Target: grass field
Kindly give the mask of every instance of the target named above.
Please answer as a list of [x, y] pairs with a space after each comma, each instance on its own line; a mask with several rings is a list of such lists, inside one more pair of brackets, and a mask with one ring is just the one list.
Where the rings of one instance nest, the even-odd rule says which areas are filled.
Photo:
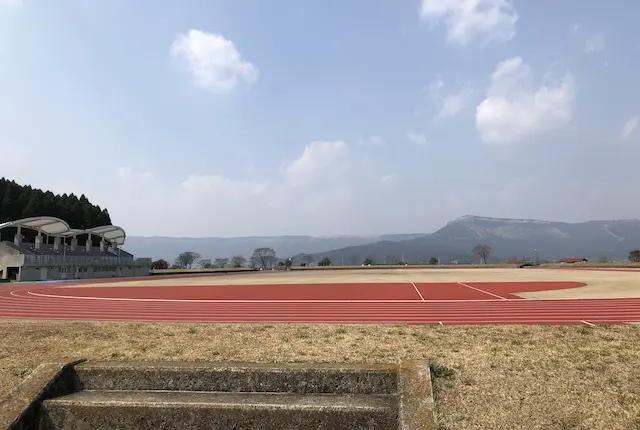
[[[308, 325], [294, 324], [266, 325], [67, 322], [39, 322], [0, 320], [0, 399], [41, 362], [84, 357], [95, 360], [155, 360], [289, 362], [396, 362], [408, 358], [427, 359], [434, 361], [437, 411], [441, 429], [640, 429], [640, 325], [598, 326], [472, 326]], [[186, 285], [220, 285], [229, 284], [359, 282], [538, 281], [567, 280], [583, 282], [588, 286], [569, 290], [528, 293], [522, 295], [585, 297], [640, 297], [640, 273], [615, 271], [471, 268], [442, 269], [436, 270], [389, 269], [385, 270], [301, 271], [182, 278]], [[122, 281], [119, 286], [175, 285], [178, 278]], [[73, 288], [90, 288], [101, 284], [82, 285], [74, 283]]]
[[343, 362], [395, 362], [407, 358], [432, 359], [436, 365], [435, 387], [438, 416], [442, 429], [638, 429], [640, 423], [640, 327], [631, 325], [606, 327], [566, 326], [528, 326], [470, 327], [346, 325], [222, 325], [0, 321], [0, 392], [5, 394], [41, 362], [82, 357], [98, 360], [184, 360], [274, 362], [334, 361]]

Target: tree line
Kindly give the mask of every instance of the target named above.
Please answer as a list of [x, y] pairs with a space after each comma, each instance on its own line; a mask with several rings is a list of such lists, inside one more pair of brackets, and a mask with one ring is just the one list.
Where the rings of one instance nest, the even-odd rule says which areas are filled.
[[[263, 247], [256, 248], [248, 259], [241, 255], [236, 255], [229, 258], [203, 258], [199, 253], [190, 251], [184, 252], [178, 255], [172, 264], [162, 259], [153, 262], [152, 269], [185, 269], [200, 268], [204, 269], [215, 268], [237, 268], [246, 267], [267, 270], [275, 267], [287, 269], [293, 265], [292, 258], [278, 259], [274, 248]], [[492, 247], [486, 244], [477, 244], [472, 249], [473, 254], [478, 257], [480, 264], [488, 264], [492, 254]], [[395, 256], [389, 256], [384, 258], [383, 265], [407, 265]], [[300, 266], [308, 266], [314, 262], [314, 257], [310, 255], [301, 255], [300, 260]], [[630, 252], [628, 258], [630, 262], [640, 262], [640, 248]], [[321, 267], [331, 266], [333, 263], [331, 257], [324, 256], [316, 264]], [[504, 261], [506, 263], [519, 264], [530, 260], [526, 257], [519, 258], [513, 257]], [[441, 263], [439, 259], [431, 256], [425, 263], [432, 265], [437, 265]], [[376, 265], [375, 261], [368, 257], [363, 260], [362, 265], [367, 266]], [[351, 265], [355, 265], [353, 257], [347, 260]], [[608, 262], [607, 258], [601, 257], [599, 262]]]
[[[112, 224], [109, 214], [107, 209], [93, 204], [83, 194], [79, 197], [73, 194], [68, 194], [57, 195], [50, 191], [43, 191], [28, 185], [24, 186], [3, 177], [0, 181], [0, 222], [6, 222], [26, 218], [40, 216], [50, 216], [64, 219], [72, 228], [85, 229], [93, 227]], [[17, 229], [6, 229], [1, 232], [5, 238], [12, 237]], [[25, 230], [21, 233], [28, 238], [37, 234], [34, 232]]]

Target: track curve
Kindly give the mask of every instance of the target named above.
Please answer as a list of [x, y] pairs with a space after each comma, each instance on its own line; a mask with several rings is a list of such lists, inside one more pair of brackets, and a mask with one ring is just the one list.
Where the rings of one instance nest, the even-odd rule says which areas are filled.
[[185, 300], [117, 299], [101, 297], [83, 297], [38, 295], [43, 291], [48, 291], [52, 287], [42, 284], [15, 284], [0, 288], [0, 318], [23, 319], [106, 321], [253, 323], [322, 323], [469, 324], [615, 324], [640, 321], [640, 298], [531, 300], [520, 299], [452, 300], [380, 300], [376, 301], [356, 300], [296, 301], [234, 300], [227, 301], [209, 300]]

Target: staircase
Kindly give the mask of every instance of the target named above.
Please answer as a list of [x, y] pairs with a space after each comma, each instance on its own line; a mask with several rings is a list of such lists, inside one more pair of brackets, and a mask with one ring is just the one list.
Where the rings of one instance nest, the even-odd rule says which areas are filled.
[[55, 395], [46, 395], [36, 408], [37, 423], [23, 427], [44, 430], [69, 430], [222, 429], [407, 429], [435, 429], [429, 367], [425, 362], [409, 362], [401, 364], [266, 364], [208, 363], [83, 362], [74, 366], [67, 378], [66, 386], [71, 388]]

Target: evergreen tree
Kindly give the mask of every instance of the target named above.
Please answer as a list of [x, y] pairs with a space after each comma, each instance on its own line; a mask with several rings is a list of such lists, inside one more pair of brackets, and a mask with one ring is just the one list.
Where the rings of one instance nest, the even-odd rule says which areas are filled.
[[[22, 186], [13, 181], [0, 177], [0, 223], [35, 216], [53, 216], [67, 221], [72, 228], [82, 229], [112, 224], [109, 214], [107, 209], [92, 204], [84, 194], [79, 198], [73, 194], [56, 195], [50, 191], [45, 192], [39, 189], [35, 189], [30, 186]], [[12, 231], [4, 231], [3, 238], [12, 237], [16, 229]], [[30, 232], [23, 230], [23, 234], [31, 236]]]

